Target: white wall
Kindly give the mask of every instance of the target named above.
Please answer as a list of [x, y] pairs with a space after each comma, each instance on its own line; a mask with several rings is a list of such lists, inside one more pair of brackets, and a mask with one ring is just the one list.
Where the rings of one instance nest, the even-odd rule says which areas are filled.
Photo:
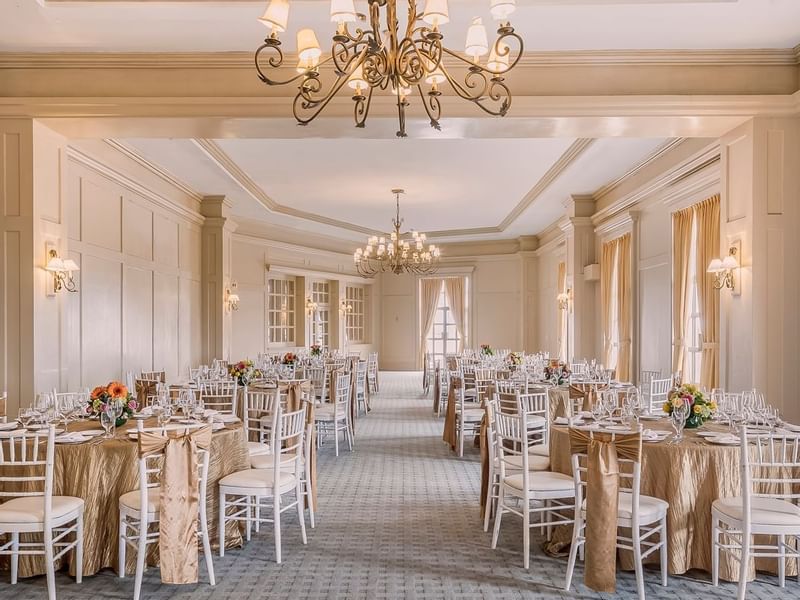
[[78, 293], [62, 293], [45, 301], [52, 303], [63, 302], [66, 347], [65, 374], [61, 383], [61, 389], [77, 390], [121, 377], [126, 371], [165, 370], [170, 380], [187, 374], [189, 366], [202, 362], [201, 297], [201, 217], [148, 190], [142, 183], [101, 163], [93, 163], [74, 153], [67, 161], [64, 192], [69, 256], [79, 264]]
[[536, 311], [536, 332], [534, 349], [540, 351], [547, 351], [553, 356], [557, 356], [559, 349], [558, 344], [559, 312], [556, 298], [559, 292], [557, 288], [558, 270], [559, 263], [565, 261], [565, 246], [561, 244], [538, 253], [535, 303]]

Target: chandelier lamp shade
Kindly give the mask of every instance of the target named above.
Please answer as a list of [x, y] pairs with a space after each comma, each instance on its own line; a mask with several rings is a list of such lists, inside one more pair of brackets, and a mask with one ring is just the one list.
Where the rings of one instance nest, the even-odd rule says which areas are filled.
[[523, 53], [523, 42], [508, 19], [515, 9], [515, 0], [490, 0], [489, 12], [498, 23], [495, 40], [490, 44], [482, 17], [473, 17], [468, 28], [463, 53], [445, 45], [442, 27], [450, 22], [448, 0], [426, 0], [422, 11], [418, 10], [417, 0], [405, 0], [407, 11], [404, 29], [398, 17], [398, 0], [368, 0], [369, 15], [357, 14], [353, 0], [330, 0], [330, 21], [335, 24], [330, 51], [323, 53], [315, 31], [304, 26], [296, 31], [297, 56], [296, 75], [280, 68], [295, 66], [287, 64], [280, 35], [287, 32], [290, 8], [289, 0], [270, 0], [265, 12], [259, 19], [270, 31], [255, 53], [255, 67], [260, 80], [268, 86], [297, 85], [298, 91], [292, 103], [293, 114], [299, 125], [306, 125], [315, 119], [342, 90], [352, 96], [355, 127], [364, 128], [375, 94], [393, 94], [399, 122], [397, 137], [406, 137], [406, 108], [419, 102], [434, 129], [440, 130], [441, 97], [448, 93], [470, 102], [493, 116], [506, 116], [513, 98], [504, 78], [506, 73], [515, 67]]
[[396, 217], [392, 220], [393, 230], [388, 236], [371, 236], [368, 240], [366, 246], [355, 251], [353, 257], [355, 266], [359, 274], [365, 277], [371, 277], [378, 273], [390, 272], [396, 274], [408, 273], [425, 275], [434, 273], [439, 269], [440, 249], [434, 244], [426, 245], [426, 234], [415, 231], [400, 232], [404, 221], [400, 216], [400, 195], [405, 192], [401, 189], [393, 189], [392, 193], [396, 196]]

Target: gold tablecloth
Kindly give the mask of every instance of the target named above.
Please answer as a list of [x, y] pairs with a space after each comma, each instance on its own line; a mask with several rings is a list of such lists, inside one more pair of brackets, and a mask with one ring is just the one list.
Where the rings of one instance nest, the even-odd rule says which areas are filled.
[[[131, 421], [117, 430], [117, 435], [112, 439], [95, 438], [83, 444], [55, 444], [54, 495], [63, 495], [83, 498], [85, 502], [84, 519], [84, 548], [83, 575], [92, 575], [104, 568], [117, 568], [119, 512], [118, 501], [121, 495], [138, 488], [138, 470], [137, 445], [126, 433], [136, 429], [136, 423]], [[218, 480], [231, 473], [249, 468], [249, 455], [242, 424], [234, 424], [213, 433], [212, 439], [207, 488], [207, 509], [209, 534], [214, 546], [217, 539]], [[19, 577], [27, 577], [45, 573], [44, 557], [22, 555], [19, 560]], [[237, 524], [231, 521], [226, 530], [226, 546], [239, 546], [242, 540]], [[69, 431], [101, 428], [97, 420], [70, 424]], [[158, 544], [153, 544], [148, 554], [148, 563], [155, 566], [158, 561]], [[136, 552], [128, 552], [127, 573], [135, 571]], [[73, 555], [71, 553], [61, 561], [68, 560], [70, 573], [74, 575]], [[147, 421], [145, 426], [156, 426], [155, 422]], [[7, 557], [3, 568], [8, 568]]]
[[[641, 493], [662, 499], [669, 503], [668, 518], [668, 571], [672, 574], [682, 574], [692, 569], [711, 572], [711, 536], [712, 524], [711, 505], [717, 498], [737, 496], [741, 493], [739, 447], [714, 445], [706, 441], [693, 430], [685, 430], [683, 442], [675, 446], [667, 442], [643, 442], [641, 472]], [[551, 426], [550, 447], [551, 470], [571, 475], [571, 460], [568, 428], [564, 426]], [[728, 581], [738, 581], [738, 562], [727, 552], [720, 555], [719, 577]], [[559, 527], [554, 536], [556, 542], [570, 543], [572, 527]], [[672, 430], [667, 419], [656, 421], [643, 421], [643, 427], [652, 429]], [[633, 570], [633, 558], [629, 552], [620, 552], [620, 567], [627, 570]], [[776, 572], [777, 559], [765, 559], [757, 564], [757, 569]], [[796, 574], [795, 561], [787, 561], [787, 576]], [[701, 430], [728, 430], [708, 422]], [[658, 554], [648, 557], [648, 562], [658, 562]], [[751, 579], [755, 574], [755, 569], [751, 567]]]

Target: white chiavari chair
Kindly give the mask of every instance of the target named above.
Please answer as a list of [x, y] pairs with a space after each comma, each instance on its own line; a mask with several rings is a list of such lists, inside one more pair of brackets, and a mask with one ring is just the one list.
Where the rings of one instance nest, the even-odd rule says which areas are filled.
[[375, 393], [379, 391], [378, 378], [378, 353], [370, 353], [368, 356], [368, 372], [367, 379], [370, 393]]
[[572, 376], [578, 378], [585, 377], [587, 374], [588, 365], [584, 362], [574, 362], [569, 364], [569, 370]]
[[222, 413], [237, 414], [237, 382], [234, 380], [209, 380], [200, 382], [199, 391], [199, 397], [204, 408], [209, 409], [216, 410]]
[[450, 378], [448, 370], [443, 366], [441, 366], [438, 371], [439, 383], [439, 396], [437, 402], [437, 417], [440, 417], [447, 404], [449, 387]]
[[334, 401], [316, 407], [314, 417], [317, 425], [318, 447], [325, 436], [332, 434], [334, 439], [335, 455], [339, 457], [339, 433], [343, 434], [351, 453], [353, 448], [353, 440], [350, 419], [351, 387], [351, 376], [345, 372], [336, 372], [334, 379]]
[[329, 374], [324, 366], [313, 366], [306, 369], [306, 378], [310, 381], [313, 388], [315, 398], [322, 402], [327, 398], [327, 387], [329, 379]]
[[[302, 459], [306, 429], [306, 404], [299, 410], [293, 412], [273, 411], [272, 430], [276, 433], [272, 436], [270, 457], [272, 461], [271, 468], [249, 469], [230, 474], [219, 481], [219, 555], [224, 556], [225, 524], [231, 521], [246, 523], [246, 535], [249, 542], [253, 523], [257, 528], [261, 522], [272, 522], [275, 541], [276, 563], [281, 564], [281, 514], [295, 507], [299, 519], [303, 544], [307, 544], [303, 505], [304, 496], [302, 487], [303, 471]], [[261, 517], [264, 500], [272, 500], [272, 518]], [[294, 493], [295, 498], [290, 502], [283, 504], [283, 496]], [[227, 514], [230, 507], [234, 510]]]
[[142, 371], [139, 375], [137, 379], [145, 381], [163, 382], [165, 378], [165, 371]]
[[527, 416], [528, 436], [530, 444], [529, 453], [533, 456], [541, 457], [546, 460], [540, 462], [538, 470], [549, 470], [549, 401], [547, 391], [537, 391], [532, 393], [516, 394], [517, 410], [520, 414], [524, 412]]
[[663, 404], [667, 401], [670, 389], [672, 388], [672, 379], [653, 379], [650, 383], [648, 398], [649, 406], [648, 408], [650, 413], [661, 413]]
[[[84, 502], [81, 498], [53, 495], [54, 458], [55, 454], [55, 428], [51, 425], [45, 432], [0, 433], [0, 498], [12, 498], [0, 505], [0, 534], [7, 534], [10, 540], [0, 547], [0, 555], [10, 556], [11, 584], [17, 585], [19, 555], [44, 555], [45, 561], [48, 595], [49, 600], [55, 600], [55, 562], [73, 550], [76, 573], [76, 583], [82, 583], [83, 555], [83, 524]], [[43, 542], [20, 542], [20, 534], [42, 533]], [[74, 540], [67, 539], [74, 533]]]
[[251, 459], [256, 456], [268, 454], [270, 450], [270, 441], [272, 417], [276, 406], [280, 401], [280, 392], [278, 388], [270, 389], [258, 389], [248, 388], [244, 395], [243, 424], [245, 436], [248, 446], [249, 455]]
[[[124, 494], [119, 498], [118, 573], [120, 578], [125, 578], [128, 546], [136, 550], [137, 556], [134, 589], [134, 600], [140, 599], [142, 583], [148, 545], [160, 542], [159, 530], [149, 526], [160, 521], [160, 486], [164, 453], [161, 452], [147, 456], [142, 456], [138, 459], [139, 489]], [[215, 577], [207, 521], [207, 488], [209, 457], [209, 450], [197, 449], [198, 483], [198, 523], [197, 535], [201, 542], [210, 585], [215, 586]], [[144, 431], [143, 422], [139, 421], [136, 426], [139, 431]]]
[[494, 388], [496, 393], [506, 393], [508, 394], [525, 393], [526, 390], [525, 381], [518, 379], [497, 379], [494, 383]]
[[469, 434], [475, 434], [479, 432], [480, 428], [480, 423], [484, 414], [484, 410], [479, 402], [472, 401], [476, 399], [476, 394], [470, 394], [470, 390], [466, 386], [465, 377], [451, 378], [451, 385], [457, 386], [454, 390], [456, 397], [455, 413], [456, 421], [456, 429], [458, 444], [458, 456], [463, 458], [464, 444], [464, 439]]
[[[495, 447], [498, 452], [500, 485], [497, 512], [494, 525], [491, 547], [496, 549], [503, 514], [509, 512], [521, 517], [523, 521], [523, 542], [524, 568], [528, 570], [530, 559], [530, 529], [535, 526], [549, 531], [552, 526], [571, 524], [575, 491], [572, 477], [548, 471], [531, 471], [530, 466], [529, 440], [526, 414], [512, 415], [496, 412], [495, 417]], [[539, 523], [531, 523], [531, 517], [539, 516]]]
[[355, 365], [355, 371], [356, 375], [355, 380], [355, 393], [356, 411], [360, 413], [363, 408], [363, 414], [367, 414], [367, 379], [368, 365], [366, 361], [358, 360]]
[[489, 399], [488, 398], [489, 388], [497, 378], [497, 370], [490, 368], [476, 368], [474, 372], [474, 378], [476, 394], [476, 401], [481, 403]]
[[[644, 600], [645, 596], [643, 573], [643, 561], [654, 552], [660, 553], [661, 584], [667, 586], [667, 519], [668, 503], [660, 499], [640, 494], [640, 484], [641, 462], [617, 457], [620, 492], [618, 496], [616, 548], [633, 551], [634, 565], [639, 600]], [[575, 490], [575, 519], [566, 576], [565, 590], [569, 591], [576, 561], [586, 541], [585, 532], [587, 517], [586, 490], [589, 471], [587, 453], [575, 453], [571, 455]], [[623, 438], [631, 439], [631, 436], [641, 439], [641, 433], [629, 434], [605, 434], [609, 436], [612, 443]], [[630, 530], [630, 538], [624, 534]], [[607, 514], [599, 518], [610, 518]], [[588, 432], [593, 437], [595, 432]]]
[[[778, 558], [778, 583], [781, 588], [785, 587], [786, 560], [794, 560], [800, 567], [800, 491], [800, 435], [758, 431], [749, 432], [745, 425], [740, 431], [740, 464], [742, 493], [740, 497], [720, 498], [712, 503], [712, 584], [718, 585], [720, 552], [724, 551], [738, 557], [740, 567], [738, 589], [738, 600], [744, 600], [751, 558]], [[763, 535], [755, 544], [752, 536]]]

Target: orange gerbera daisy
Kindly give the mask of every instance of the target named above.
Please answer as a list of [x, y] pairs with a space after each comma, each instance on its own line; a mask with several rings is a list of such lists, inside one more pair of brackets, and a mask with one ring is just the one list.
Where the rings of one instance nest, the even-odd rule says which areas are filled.
[[106, 390], [107, 389], [103, 386], [98, 386], [93, 389], [91, 393], [91, 397], [92, 399], [96, 399], [100, 397]]
[[109, 395], [113, 398], [119, 398], [126, 397], [128, 393], [127, 387], [120, 382], [115, 381], [110, 383], [107, 389]]

